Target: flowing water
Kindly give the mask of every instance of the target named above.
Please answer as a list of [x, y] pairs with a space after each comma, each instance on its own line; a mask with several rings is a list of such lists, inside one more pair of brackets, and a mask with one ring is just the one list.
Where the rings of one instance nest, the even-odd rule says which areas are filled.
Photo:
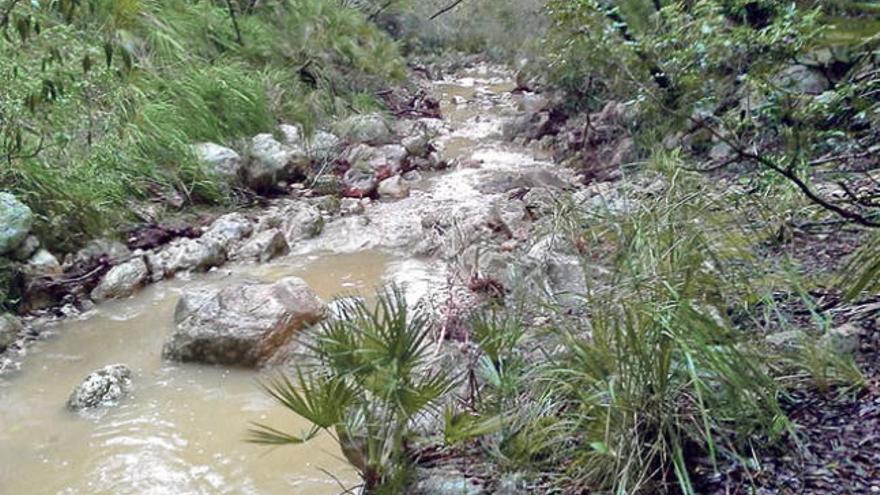
[[[224, 285], [245, 277], [275, 280], [292, 274], [303, 278], [325, 299], [353, 292], [369, 293], [378, 285], [391, 281], [407, 284], [409, 297], [417, 298], [446, 279], [442, 262], [416, 258], [404, 252], [421, 236], [420, 216], [427, 212], [447, 209], [463, 214], [485, 208], [484, 195], [475, 189], [488, 171], [501, 174], [536, 166], [550, 166], [522, 150], [514, 151], [500, 141], [500, 116], [515, 110], [510, 79], [484, 68], [459, 78], [434, 83], [446, 117], [439, 146], [447, 159], [469, 158], [483, 161], [483, 168], [454, 170], [419, 181], [410, 198], [395, 202], [381, 202], [368, 209], [365, 218], [351, 217], [330, 222], [321, 236], [296, 246], [292, 255], [263, 265], [230, 265], [206, 274], [168, 281], [148, 287], [131, 299], [106, 303], [76, 319], [57, 324], [48, 337], [32, 345], [18, 372], [0, 377], [0, 495], [83, 494], [131, 495], [236, 494], [333, 494], [341, 491], [338, 481], [350, 486], [357, 480], [330, 438], [321, 438], [306, 445], [271, 449], [242, 442], [250, 421], [265, 422], [291, 431], [306, 430], [307, 424], [276, 406], [258, 387], [259, 372], [217, 367], [172, 364], [161, 360], [161, 346], [171, 330], [174, 306], [183, 288]], [[126, 363], [134, 372], [134, 393], [117, 407], [86, 415], [71, 413], [63, 407], [71, 390], [91, 371], [113, 363]]]

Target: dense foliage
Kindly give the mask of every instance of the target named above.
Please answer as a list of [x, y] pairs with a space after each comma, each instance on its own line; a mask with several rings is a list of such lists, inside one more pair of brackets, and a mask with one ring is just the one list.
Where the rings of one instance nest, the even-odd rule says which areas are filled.
[[[848, 220], [871, 226], [879, 225], [873, 201], [852, 191], [860, 181], [866, 180], [864, 161], [877, 144], [880, 119], [879, 79], [875, 71], [878, 22], [869, 15], [871, 7], [859, 3], [704, 0], [684, 3], [668, 2], [584, 0], [548, 2], [553, 23], [549, 38], [551, 82], [566, 91], [574, 108], [594, 108], [611, 99], [630, 102], [637, 116], [633, 131], [647, 152], [664, 145], [680, 146], [703, 155], [715, 147], [718, 163], [708, 168], [715, 170], [737, 163], [758, 167], [756, 177], [768, 176], [785, 179], [817, 205]], [[812, 183], [817, 172], [833, 176], [843, 200]]]
[[[876, 289], [877, 244], [868, 240], [838, 277], [782, 257], [771, 262], [758, 255], [786, 243], [786, 232], [805, 224], [833, 225], [840, 222], [874, 226], [878, 221], [876, 200], [858, 195], [852, 185], [874, 179], [880, 117], [876, 7], [864, 2], [729, 0], [664, 1], [634, 0], [548, 0], [544, 6], [531, 2], [464, 2], [435, 24], [393, 25], [414, 54], [450, 48], [511, 58], [528, 52], [534, 70], [552, 90], [559, 90], [565, 115], [591, 114], [616, 100], [633, 110], [625, 133], [635, 138], [646, 161], [633, 165], [634, 175], [653, 177], [651, 192], [640, 191], [625, 170], [617, 206], [558, 204], [552, 232], [576, 252], [589, 278], [586, 291], [566, 305], [528, 293], [525, 303], [479, 311], [466, 326], [478, 353], [467, 369], [467, 393], [445, 412], [444, 447], [477, 450], [494, 473], [527, 473], [539, 481], [540, 493], [700, 493], [694, 477], [724, 465], [756, 465], [758, 453], [784, 439], [797, 443], [797, 434], [785, 412], [789, 392], [801, 386], [830, 395], [859, 389], [865, 381], [851, 357], [815, 337], [829, 330], [832, 321], [818, 310], [815, 295], [832, 286], [850, 301]], [[353, 356], [369, 344], [334, 338], [334, 351], [317, 350], [331, 371], [339, 367], [330, 356]], [[554, 324], [539, 329], [524, 323], [530, 310], [550, 314]], [[764, 342], [763, 335], [776, 332], [799, 335], [781, 348]], [[793, 321], [786, 304], [809, 308], [809, 321]], [[423, 21], [438, 6], [428, 2], [412, 7]], [[721, 188], [704, 175], [724, 171]], [[529, 18], [543, 6], [548, 18]], [[315, 387], [304, 381], [299, 389], [311, 394]], [[829, 194], [829, 183], [841, 188]]]
[[49, 245], [62, 249], [78, 243], [127, 218], [130, 200], [165, 195], [180, 195], [189, 202], [226, 200], [220, 185], [194, 159], [188, 146], [201, 141], [228, 142], [272, 129], [277, 121], [296, 122], [311, 130], [328, 116], [378, 106], [370, 93], [387, 80], [402, 76], [402, 66], [395, 44], [357, 10], [323, 0], [248, 2], [199, 1], [105, 0], [28, 2], [9, 0], [0, 5], [0, 89], [0, 126], [3, 188], [16, 193], [40, 215], [39, 234]]

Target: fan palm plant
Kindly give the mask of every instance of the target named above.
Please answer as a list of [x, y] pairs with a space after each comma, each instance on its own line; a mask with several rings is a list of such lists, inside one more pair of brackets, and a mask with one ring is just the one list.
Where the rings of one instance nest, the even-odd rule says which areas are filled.
[[286, 408], [312, 423], [311, 429], [301, 435], [293, 435], [259, 423], [251, 430], [250, 441], [274, 446], [305, 443], [325, 430], [336, 439], [343, 453], [362, 478], [364, 493], [393, 493], [406, 482], [409, 462], [405, 446], [416, 420], [432, 409], [453, 383], [445, 371], [432, 369], [430, 331], [427, 316], [421, 312], [410, 312], [401, 289], [392, 286], [380, 292], [373, 308], [362, 300], [352, 298], [339, 300], [339, 316], [326, 322], [307, 342], [307, 349], [315, 364], [306, 368], [298, 366], [294, 377], [281, 376], [264, 383], [267, 392]]

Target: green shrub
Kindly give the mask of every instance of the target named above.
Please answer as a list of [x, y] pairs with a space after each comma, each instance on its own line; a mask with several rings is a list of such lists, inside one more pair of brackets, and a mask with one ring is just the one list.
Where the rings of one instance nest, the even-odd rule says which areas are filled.
[[403, 294], [398, 288], [390, 288], [379, 294], [375, 306], [371, 309], [361, 299], [344, 299], [338, 302], [340, 316], [326, 322], [309, 342], [309, 357], [317, 361], [313, 368], [298, 367], [294, 382], [283, 376], [268, 383], [266, 389], [283, 406], [314, 424], [312, 430], [300, 436], [288, 434], [269, 426], [259, 425], [252, 431], [251, 442], [272, 445], [298, 444], [310, 440], [322, 429], [334, 435], [347, 459], [358, 471], [363, 481], [364, 493], [399, 494], [408, 480], [410, 461], [406, 448], [417, 420], [436, 406], [437, 401], [451, 388], [451, 381], [445, 372], [432, 367], [433, 346], [429, 338], [431, 330], [424, 314], [409, 311]]

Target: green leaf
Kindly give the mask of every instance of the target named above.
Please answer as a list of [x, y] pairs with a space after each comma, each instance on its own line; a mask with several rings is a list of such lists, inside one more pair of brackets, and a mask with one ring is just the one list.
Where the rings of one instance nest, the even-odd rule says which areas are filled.
[[470, 440], [497, 432], [502, 430], [505, 424], [503, 416], [499, 415], [493, 415], [483, 416], [464, 413], [455, 413], [447, 411], [445, 417], [445, 421], [444, 436], [447, 443], [454, 444]]
[[591, 448], [598, 453], [604, 455], [610, 455], [611, 451], [605, 443], [600, 441], [592, 442], [589, 444]]

